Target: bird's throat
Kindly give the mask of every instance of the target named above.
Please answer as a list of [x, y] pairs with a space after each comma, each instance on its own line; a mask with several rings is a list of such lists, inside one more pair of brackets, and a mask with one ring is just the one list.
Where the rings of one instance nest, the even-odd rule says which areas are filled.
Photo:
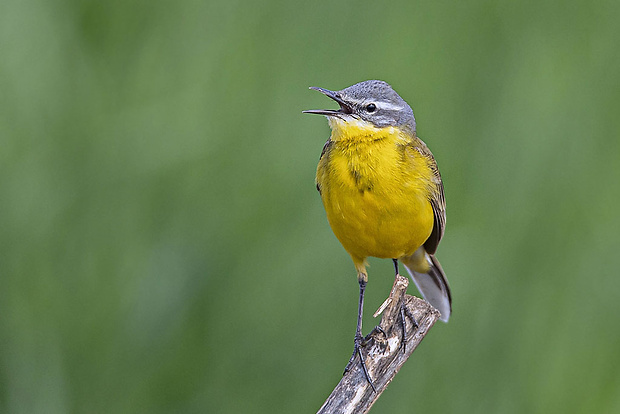
[[384, 139], [391, 135], [398, 133], [396, 128], [391, 126], [389, 127], [380, 128], [369, 122], [351, 117], [340, 118], [334, 117], [328, 117], [329, 123], [332, 130], [332, 134], [331, 137], [332, 141], [351, 141], [357, 143], [365, 141], [372, 141]]

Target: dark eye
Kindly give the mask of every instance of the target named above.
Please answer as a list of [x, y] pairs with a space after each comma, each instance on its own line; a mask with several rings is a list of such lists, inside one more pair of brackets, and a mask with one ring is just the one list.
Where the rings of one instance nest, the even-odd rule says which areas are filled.
[[366, 111], [370, 113], [374, 112], [377, 108], [375, 104], [373, 103], [371, 103], [367, 105], [365, 109], [366, 109]]

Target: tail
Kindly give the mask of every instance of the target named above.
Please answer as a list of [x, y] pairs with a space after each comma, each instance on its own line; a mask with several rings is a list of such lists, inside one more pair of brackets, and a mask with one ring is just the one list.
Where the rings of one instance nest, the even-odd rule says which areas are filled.
[[445, 322], [448, 322], [451, 312], [451, 293], [447, 280], [439, 262], [434, 256], [427, 253], [422, 245], [412, 256], [400, 258], [410, 275], [413, 281], [425, 300], [438, 310], [441, 314], [440, 319]]

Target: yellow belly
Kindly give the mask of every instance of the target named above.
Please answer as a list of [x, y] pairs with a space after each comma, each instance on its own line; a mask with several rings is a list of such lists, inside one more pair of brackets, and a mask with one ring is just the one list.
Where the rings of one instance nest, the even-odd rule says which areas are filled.
[[328, 219], [335, 234], [355, 262], [362, 262], [368, 256], [383, 258], [397, 258], [411, 254], [427, 240], [433, 228], [434, 218], [429, 198], [431, 172], [427, 161], [410, 145], [406, 145], [408, 140], [393, 129], [379, 135], [375, 133], [370, 140], [360, 136], [355, 139], [334, 141], [322, 157], [317, 170], [317, 180]]

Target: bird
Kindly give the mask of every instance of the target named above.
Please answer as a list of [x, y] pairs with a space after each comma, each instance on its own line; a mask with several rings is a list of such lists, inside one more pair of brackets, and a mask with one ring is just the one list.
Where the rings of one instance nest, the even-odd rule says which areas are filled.
[[[427, 146], [417, 135], [414, 113], [405, 100], [386, 82], [379, 80], [367, 80], [337, 91], [316, 87], [309, 87], [330, 98], [339, 105], [339, 109], [307, 110], [303, 113], [325, 115], [331, 130], [331, 135], [323, 147], [316, 172], [316, 184], [332, 231], [350, 256], [356, 269], [359, 286], [358, 314], [353, 353], [345, 369], [347, 373], [358, 354], [366, 379], [375, 389], [366, 367], [362, 353], [362, 322], [364, 295], [368, 280], [367, 257], [373, 257], [393, 260], [395, 271], [398, 276], [398, 262], [402, 263], [425, 300], [440, 312], [440, 320], [448, 322], [452, 309], [451, 291], [444, 272], [435, 254], [444, 233], [446, 220], [444, 186], [435, 158]], [[404, 333], [404, 313], [401, 309]]]

